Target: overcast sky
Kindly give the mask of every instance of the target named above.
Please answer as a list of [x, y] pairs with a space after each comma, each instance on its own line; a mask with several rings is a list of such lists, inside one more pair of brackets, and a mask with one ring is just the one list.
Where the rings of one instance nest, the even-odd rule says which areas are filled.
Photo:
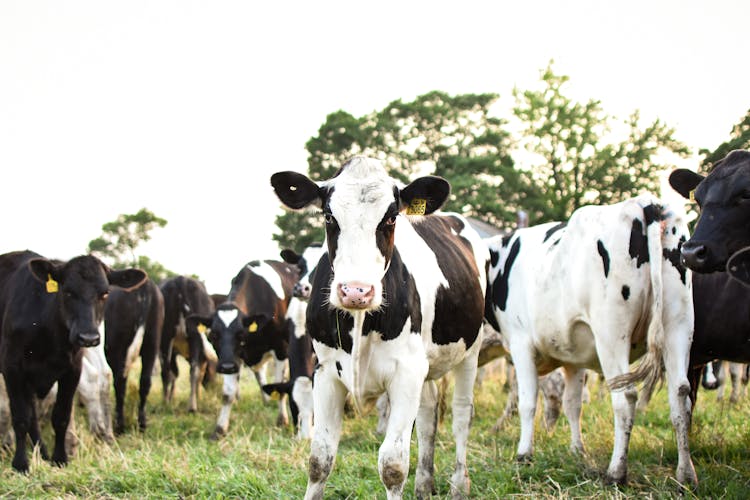
[[101, 234], [101, 224], [146, 207], [169, 221], [140, 251], [176, 272], [201, 275], [211, 293], [228, 293], [231, 279], [249, 259], [278, 258], [278, 249], [271, 239], [274, 217], [281, 209], [269, 186], [269, 176], [277, 170], [306, 170], [305, 142], [314, 135], [328, 113], [341, 109], [358, 116], [379, 109], [394, 99], [410, 100], [432, 90], [460, 93], [496, 92], [507, 98], [514, 87], [532, 87], [551, 58], [557, 73], [571, 76], [568, 94], [579, 100], [598, 99], [607, 113], [623, 118], [639, 108], [645, 121], [660, 118], [677, 130], [676, 136], [693, 148], [718, 146], [750, 107], [750, 38], [748, 30], [749, 1], [602, 1], [444, 2], [365, 2], [131, 1], [126, 2], [2, 0], [0, 8], [0, 252], [29, 248], [49, 257], [67, 259], [85, 252], [88, 242]]

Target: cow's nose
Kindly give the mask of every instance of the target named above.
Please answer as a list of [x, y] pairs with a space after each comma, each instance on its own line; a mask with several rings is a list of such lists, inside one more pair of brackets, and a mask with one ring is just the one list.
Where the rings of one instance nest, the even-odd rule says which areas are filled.
[[351, 309], [366, 309], [370, 304], [374, 296], [374, 286], [358, 282], [349, 282], [347, 283], [342, 283], [338, 285], [338, 296], [343, 307]]
[[311, 285], [307, 284], [296, 283], [293, 289], [293, 295], [294, 297], [306, 299], [309, 298], [311, 290]]
[[84, 333], [79, 333], [76, 339], [77, 344], [81, 347], [92, 347], [97, 346], [100, 342], [100, 336], [99, 332], [95, 331], [94, 332]]
[[706, 245], [699, 243], [693, 243], [689, 241], [682, 245], [681, 252], [683, 264], [692, 269], [701, 269], [705, 266], [709, 256], [709, 250]]
[[223, 374], [236, 374], [239, 370], [237, 364], [233, 362], [224, 362], [219, 364], [217, 368], [217, 372]]

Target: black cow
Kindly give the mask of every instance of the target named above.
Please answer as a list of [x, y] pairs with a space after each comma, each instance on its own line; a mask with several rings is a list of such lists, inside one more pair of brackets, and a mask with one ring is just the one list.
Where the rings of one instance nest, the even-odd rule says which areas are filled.
[[750, 301], [750, 291], [742, 285], [747, 267], [740, 264], [746, 252], [741, 251], [750, 245], [750, 152], [736, 149], [715, 164], [710, 174], [706, 177], [686, 169], [677, 169], [669, 176], [669, 182], [676, 191], [686, 198], [695, 200], [702, 210], [692, 236], [681, 248], [681, 256], [684, 263], [693, 270], [693, 288], [695, 319], [695, 330], [691, 352], [690, 367], [691, 397], [694, 401], [704, 365], [715, 358], [743, 363], [750, 361], [750, 313], [736, 306]]
[[[218, 307], [215, 313], [209, 316], [193, 316], [194, 320], [210, 326], [209, 339], [218, 353], [218, 372], [224, 374], [222, 406], [212, 438], [217, 439], [225, 434], [228, 428], [231, 407], [238, 394], [240, 365], [244, 363], [251, 368], [264, 361], [265, 357], [270, 354], [277, 362], [276, 381], [280, 380], [286, 363], [289, 344], [289, 329], [286, 315], [294, 284], [299, 280], [299, 272], [295, 265], [272, 260], [255, 261], [246, 264], [233, 279], [227, 301]], [[279, 425], [287, 425], [286, 400], [282, 397], [279, 403]]]
[[466, 220], [455, 214], [433, 214], [449, 196], [450, 186], [442, 177], [422, 177], [404, 186], [389, 176], [380, 160], [356, 156], [344, 165], [333, 178], [318, 183], [297, 172], [276, 172], [270, 179], [278, 198], [290, 209], [322, 208], [326, 225], [327, 252], [320, 261], [315, 274], [306, 320], [319, 364], [315, 374], [314, 394], [315, 422], [310, 455], [306, 498], [321, 498], [337, 454], [347, 393], [351, 392], [358, 409], [387, 392], [391, 407], [385, 438], [379, 449], [378, 469], [389, 498], [401, 498], [409, 469], [409, 446], [415, 419], [419, 446], [415, 487], [417, 497], [430, 496], [434, 483], [434, 442], [437, 418], [437, 387], [435, 381], [452, 369], [456, 379], [453, 402], [453, 428], [456, 441], [456, 459], [450, 487], [454, 496], [468, 495], [469, 481], [466, 459], [478, 354], [481, 346], [488, 249]]
[[289, 381], [265, 385], [261, 388], [267, 394], [286, 394], [289, 399], [292, 421], [297, 429], [299, 438], [308, 439], [312, 437], [313, 415], [313, 398], [312, 394], [313, 374], [315, 362], [311, 336], [306, 332], [306, 311], [311, 291], [311, 280], [318, 262], [324, 250], [320, 243], [313, 243], [300, 255], [289, 249], [283, 250], [281, 254], [284, 261], [297, 266], [301, 279], [294, 285], [293, 296], [287, 310], [289, 337], [288, 357], [289, 361]]
[[115, 432], [119, 434], [125, 430], [124, 407], [128, 374], [136, 358], [140, 355], [141, 365], [139, 392], [138, 421], [140, 430], [145, 430], [147, 426], [145, 406], [151, 386], [151, 377], [158, 352], [164, 318], [164, 299], [158, 286], [149, 279], [141, 286], [134, 290], [128, 291], [115, 287], [111, 288], [105, 311], [105, 352], [107, 361], [113, 372], [115, 395]]
[[63, 465], [68, 463], [64, 440], [70, 417], [74, 394], [80, 379], [82, 348], [97, 345], [100, 341], [99, 328], [104, 318], [105, 303], [110, 285], [131, 289], [140, 286], [146, 278], [145, 272], [137, 269], [111, 270], [94, 256], [78, 256], [67, 262], [49, 260], [29, 250], [0, 255], [0, 316], [2, 323], [0, 334], [0, 370], [5, 378], [16, 441], [16, 449], [12, 464], [13, 468], [22, 472], [28, 471], [29, 465], [26, 452], [26, 440], [27, 434], [34, 445], [39, 444], [42, 457], [48, 459], [48, 453], [40, 438], [39, 425], [33, 403], [33, 396], [42, 397], [48, 393], [54, 383], [58, 382], [58, 391], [51, 418], [55, 434], [55, 443], [52, 459], [53, 463]]
[[166, 280], [161, 285], [161, 290], [164, 297], [165, 309], [164, 327], [161, 339], [160, 358], [162, 369], [163, 392], [165, 401], [170, 403], [174, 394], [176, 378], [179, 372], [177, 362], [178, 353], [190, 363], [190, 387], [189, 412], [197, 412], [197, 402], [200, 383], [207, 384], [215, 371], [217, 359], [216, 353], [207, 339], [207, 323], [188, 319], [192, 316], [202, 317], [211, 315], [214, 310], [214, 302], [207, 292], [203, 283], [187, 276], [179, 276]]
[[692, 237], [682, 246], [681, 255], [688, 267], [697, 272], [706, 273], [725, 270], [728, 259], [733, 254], [750, 245], [750, 151], [735, 150], [715, 164], [710, 174], [706, 177], [686, 169], [677, 169], [669, 176], [669, 182], [676, 191], [686, 198], [694, 198], [700, 207], [701, 214], [694, 229]]

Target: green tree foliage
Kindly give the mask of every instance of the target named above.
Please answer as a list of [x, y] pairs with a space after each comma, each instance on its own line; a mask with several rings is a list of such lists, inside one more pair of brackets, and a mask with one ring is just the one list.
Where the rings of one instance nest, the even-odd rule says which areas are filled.
[[737, 149], [750, 149], [750, 111], [749, 109], [743, 119], [733, 127], [728, 140], [720, 145], [715, 150], [711, 151], [707, 149], [702, 149], [698, 152], [705, 156], [702, 162], [702, 169], [704, 173], [709, 171], [713, 164], [725, 157], [731, 151]]
[[591, 100], [585, 103], [579, 103], [564, 95], [563, 88], [569, 77], [554, 74], [551, 63], [542, 73], [540, 90], [514, 91], [516, 102], [513, 113], [520, 120], [522, 137], [519, 141], [529, 153], [528, 162], [537, 188], [528, 206], [531, 224], [553, 220], [566, 220], [576, 208], [589, 204], [611, 204], [645, 191], [659, 192], [658, 173], [668, 166], [665, 162], [669, 152], [685, 157], [689, 154], [688, 148], [673, 138], [674, 131], [657, 119], [643, 129], [637, 110], [624, 122], [625, 136], [618, 141], [613, 119], [604, 112], [599, 101]]
[[88, 245], [88, 252], [97, 255], [113, 267], [117, 268], [130, 267], [138, 267], [146, 271], [150, 278], [157, 283], [163, 279], [177, 275], [157, 262], [152, 260], [145, 256], [137, 256], [135, 250], [139, 245], [151, 239], [150, 232], [157, 227], [162, 228], [166, 226], [167, 221], [145, 208], [141, 208], [136, 214], [119, 214], [116, 220], [102, 224], [102, 235], [90, 241]]
[[[308, 175], [314, 180], [329, 179], [351, 156], [361, 154], [381, 159], [391, 175], [404, 182], [427, 173], [443, 176], [452, 183], [451, 197], [443, 208], [499, 226], [513, 226], [519, 209], [527, 212], [530, 224], [567, 219], [575, 209], [586, 204], [609, 204], [634, 196], [643, 191], [659, 192], [659, 175], [676, 156], [689, 155], [688, 147], [673, 138], [674, 130], [657, 119], [643, 127], [638, 110], [623, 121], [617, 121], [603, 111], [600, 101], [576, 102], [564, 93], [569, 77], [555, 74], [551, 63], [541, 73], [539, 89], [513, 91], [515, 104], [507, 119], [498, 116], [496, 94], [469, 94], [453, 96], [435, 90], [409, 102], [393, 101], [383, 109], [358, 118], [344, 111], [330, 113], [316, 135], [305, 144], [309, 154]], [[308, 212], [283, 214], [275, 220], [281, 232], [273, 237], [282, 246], [300, 251], [312, 241], [322, 241], [324, 234], [321, 218]]]

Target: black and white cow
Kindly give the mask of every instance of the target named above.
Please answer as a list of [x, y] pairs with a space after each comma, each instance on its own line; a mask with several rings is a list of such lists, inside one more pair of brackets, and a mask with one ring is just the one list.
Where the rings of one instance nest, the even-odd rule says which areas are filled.
[[276, 194], [288, 208], [301, 209], [310, 206], [324, 210], [327, 249], [316, 270], [306, 321], [319, 363], [315, 373], [314, 396], [315, 422], [308, 473], [307, 498], [321, 498], [336, 456], [342, 428], [344, 401], [350, 391], [357, 407], [374, 402], [383, 392], [388, 394], [391, 407], [385, 438], [379, 450], [378, 469], [389, 498], [400, 498], [408, 476], [411, 428], [416, 418], [419, 447], [415, 487], [418, 497], [433, 493], [434, 475], [433, 455], [437, 415], [437, 389], [435, 381], [452, 369], [456, 379], [453, 403], [453, 429], [456, 440], [456, 467], [450, 483], [455, 494], [468, 494], [470, 482], [466, 462], [467, 445], [473, 405], [473, 389], [481, 340], [488, 251], [477, 234], [460, 215], [431, 215], [446, 201], [451, 186], [442, 177], [422, 177], [403, 187], [390, 177], [379, 160], [355, 156], [331, 179], [317, 183], [296, 172], [278, 172], [270, 178]]
[[298, 266], [300, 278], [293, 288], [293, 296], [287, 309], [287, 326], [289, 330], [289, 346], [288, 350], [289, 368], [289, 380], [265, 385], [261, 388], [268, 394], [287, 394], [293, 422], [297, 430], [297, 438], [309, 440], [312, 436], [314, 407], [313, 402], [313, 373], [315, 362], [311, 336], [306, 332], [306, 311], [312, 288], [310, 277], [314, 272], [318, 262], [325, 250], [320, 243], [314, 243], [305, 249], [302, 255], [288, 249], [281, 252], [284, 261]]
[[17, 448], [12, 463], [14, 469], [24, 472], [30, 468], [26, 452], [27, 434], [33, 445], [39, 444], [42, 457], [48, 459], [47, 451], [40, 439], [39, 425], [33, 403], [33, 396], [44, 397], [57, 381], [58, 391], [51, 418], [55, 434], [55, 443], [52, 460], [55, 464], [64, 465], [68, 460], [64, 441], [70, 418], [73, 399], [81, 374], [82, 348], [96, 346], [101, 340], [99, 328], [104, 318], [104, 309], [109, 286], [114, 285], [128, 289], [140, 286], [146, 278], [145, 272], [135, 269], [111, 270], [94, 256], [78, 256], [66, 262], [48, 260], [31, 251], [20, 251], [0, 255], [0, 371], [4, 377], [9, 398]]
[[[643, 196], [608, 206], [588, 206], [577, 209], [567, 223], [551, 223], [517, 230], [512, 236], [492, 238], [490, 245], [492, 264], [490, 273], [492, 306], [488, 319], [508, 340], [518, 379], [521, 432], [517, 453], [520, 461], [531, 457], [538, 377], [562, 365], [565, 372], [564, 410], [571, 427], [571, 450], [584, 451], [580, 423], [582, 386], [586, 367], [602, 372], [611, 388], [615, 432], [613, 453], [606, 475], [608, 481], [625, 484], [627, 477], [627, 453], [637, 396], [633, 382], [646, 379], [644, 391], [650, 391], [662, 370], [662, 361], [666, 369], [671, 416], [678, 443], [677, 479], [681, 482], [697, 483], [688, 445], [690, 410], [687, 365], [693, 327], [693, 313], [689, 275], [676, 258], [680, 244], [688, 236], [685, 219], [651, 196]], [[629, 375], [629, 364], [647, 352], [635, 374]]]
[[164, 326], [162, 332], [160, 346], [160, 358], [164, 400], [171, 403], [174, 394], [176, 378], [178, 374], [177, 355], [182, 356], [190, 365], [190, 394], [188, 410], [196, 413], [200, 384], [208, 381], [206, 374], [212, 375], [218, 359], [215, 350], [207, 338], [207, 324], [198, 320], [191, 320], [190, 317], [208, 317], [214, 312], [214, 302], [207, 292], [203, 283], [193, 278], [185, 276], [176, 276], [161, 283], [161, 292], [164, 298]]
[[[217, 439], [227, 433], [232, 404], [238, 396], [240, 367], [242, 363], [254, 369], [257, 378], [260, 374], [256, 368], [270, 356], [276, 361], [276, 381], [281, 381], [286, 368], [289, 343], [289, 328], [286, 316], [294, 285], [300, 279], [296, 265], [272, 260], [254, 261], [244, 266], [234, 278], [226, 302], [219, 306], [213, 315], [206, 316], [192, 315], [193, 320], [209, 326], [209, 339], [218, 354], [217, 372], [224, 374], [222, 406], [212, 438]], [[288, 415], [286, 409], [286, 397], [279, 398], [279, 425], [288, 425]], [[260, 386], [265, 385], [265, 381], [258, 379]]]
[[158, 286], [150, 278], [141, 286], [134, 290], [127, 291], [117, 287], [112, 287], [105, 309], [105, 348], [106, 358], [113, 372], [115, 396], [115, 432], [119, 434], [125, 431], [124, 402], [126, 394], [128, 374], [137, 357], [141, 357], [141, 369], [139, 389], [138, 424], [141, 431], [147, 428], [147, 419], [145, 407], [150, 390], [152, 373], [158, 353], [164, 319], [164, 299]]

